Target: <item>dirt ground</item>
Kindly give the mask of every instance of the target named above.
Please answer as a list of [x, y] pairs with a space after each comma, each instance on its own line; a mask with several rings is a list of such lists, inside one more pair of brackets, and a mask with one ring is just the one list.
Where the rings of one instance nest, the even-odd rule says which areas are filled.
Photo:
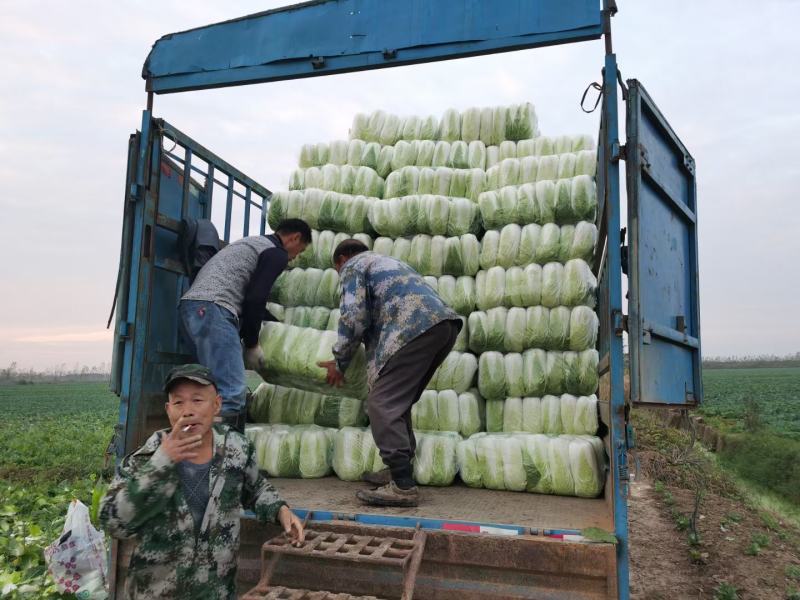
[[632, 485], [629, 517], [631, 537], [631, 598], [644, 600], [679, 599], [719, 599], [794, 600], [800, 596], [792, 596], [793, 587], [800, 587], [800, 582], [786, 574], [792, 564], [800, 569], [800, 537], [796, 530], [736, 500], [709, 493], [700, 505], [697, 521], [698, 539], [695, 544], [690, 543], [690, 528], [679, 531], [681, 514], [688, 518], [694, 511], [694, 494], [688, 490], [658, 486], [644, 480]]

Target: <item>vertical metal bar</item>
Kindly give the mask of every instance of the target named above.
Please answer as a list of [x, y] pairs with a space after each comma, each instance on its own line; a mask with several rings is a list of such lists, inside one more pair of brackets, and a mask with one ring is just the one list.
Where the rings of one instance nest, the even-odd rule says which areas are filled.
[[618, 11], [617, 5], [615, 0], [603, 0], [603, 9], [601, 15], [605, 49], [606, 55], [609, 55], [613, 53], [613, 49], [611, 31], [611, 17], [615, 15]]
[[615, 54], [608, 54], [605, 59], [603, 94], [604, 101], [605, 139], [601, 141], [605, 146], [605, 160], [608, 231], [608, 251], [609, 311], [600, 318], [610, 319], [609, 328], [611, 410], [610, 411], [611, 459], [615, 534], [617, 538], [617, 575], [620, 600], [629, 600], [629, 562], [627, 502], [628, 488], [626, 428], [626, 412], [624, 392], [624, 372], [622, 326], [622, 281], [620, 241], [621, 216], [620, 211], [620, 187], [619, 162], [611, 160], [611, 149], [618, 146], [617, 64]]
[[224, 242], [230, 242], [230, 234], [232, 210], [233, 189], [234, 181], [233, 175], [232, 174], [228, 176], [228, 183], [226, 203], [226, 208], [224, 230]]
[[[144, 214], [145, 178], [147, 171], [147, 161], [152, 128], [151, 129], [152, 114], [146, 109], [142, 115], [141, 130], [140, 134], [135, 178], [130, 191], [135, 200], [133, 231], [131, 249], [131, 256], [128, 287], [129, 287], [127, 309], [124, 318], [128, 323], [136, 323], [136, 309], [139, 298], [139, 275], [144, 225]], [[131, 391], [133, 370], [134, 332], [129, 331], [125, 340], [120, 390], [120, 404], [118, 421], [124, 433], [124, 438], [118, 446], [118, 458], [122, 458], [127, 451], [129, 438], [128, 417], [131, 406]]]
[[137, 132], [129, 138], [128, 159], [125, 182], [122, 236], [121, 242], [120, 261], [114, 300], [113, 313], [109, 315], [109, 326], [112, 317], [115, 317], [114, 340], [114, 349], [112, 359], [110, 390], [118, 395], [121, 395], [121, 384], [123, 359], [125, 343], [127, 324], [131, 258], [131, 247], [133, 232], [135, 204], [131, 201], [130, 190], [135, 178], [136, 168], [136, 158], [138, 154], [141, 133]]
[[[643, 375], [640, 371], [642, 365], [641, 356], [643, 341], [641, 327], [639, 269], [633, 258], [639, 254], [639, 212], [638, 195], [633, 192], [638, 185], [637, 181], [641, 173], [641, 154], [632, 141], [626, 144], [626, 172], [627, 188], [632, 191], [627, 194], [628, 212], [629, 282], [628, 315], [628, 335], [630, 374], [630, 399], [633, 406], [641, 400], [641, 379]], [[626, 141], [638, 139], [638, 129], [641, 118], [641, 97], [638, 86], [633, 86], [626, 102]]]
[[181, 210], [181, 219], [186, 218], [190, 215], [187, 214], [191, 181], [191, 162], [193, 155], [191, 148], [185, 146], [185, 153], [183, 173], [182, 199]]
[[250, 212], [251, 188], [247, 185], [245, 196], [244, 222], [243, 225], [243, 237], [246, 237], [250, 235], [249, 229], [250, 225]]
[[208, 162], [208, 170], [206, 182], [205, 199], [202, 217], [207, 219], [211, 219], [212, 213], [212, 208], [214, 184], [215, 170], [213, 163]]
[[261, 213], [260, 234], [265, 235], [266, 233], [267, 221], [269, 201], [272, 196], [266, 196], [262, 198]]
[[[690, 208], [694, 211], [695, 222], [690, 225], [692, 232], [690, 239], [689, 267], [692, 286], [692, 294], [697, 299], [700, 293], [699, 284], [698, 228], [699, 220], [697, 198], [696, 176], [692, 176], [691, 194], [691, 203]], [[703, 401], [704, 396], [702, 374], [702, 343], [700, 321], [699, 302], [690, 302], [692, 313], [691, 317], [694, 328], [692, 334], [698, 341], [698, 346], [694, 353], [694, 386], [695, 400], [699, 403]]]
[[[146, 394], [146, 380], [150, 317], [153, 298], [153, 285], [152, 276], [155, 254], [151, 250], [153, 243], [160, 186], [162, 155], [162, 136], [156, 132], [150, 135], [150, 151], [147, 175], [147, 190], [141, 203], [143, 232], [140, 239], [138, 272], [131, 275], [138, 278], [137, 284], [138, 294], [130, 306], [132, 329], [132, 373], [130, 391], [130, 401], [125, 438], [125, 449], [126, 453], [139, 446], [144, 440], [148, 404], [145, 400]], [[148, 247], [148, 237], [151, 243]]]

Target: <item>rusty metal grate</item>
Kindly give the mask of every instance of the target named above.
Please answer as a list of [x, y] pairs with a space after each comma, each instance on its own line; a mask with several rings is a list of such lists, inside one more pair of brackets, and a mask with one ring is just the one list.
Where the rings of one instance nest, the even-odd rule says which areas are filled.
[[382, 600], [374, 596], [356, 596], [345, 593], [335, 593], [324, 591], [315, 591], [282, 587], [273, 587], [263, 591], [258, 588], [252, 590], [242, 597], [242, 600]]
[[299, 546], [293, 546], [290, 539], [280, 536], [265, 543], [262, 551], [278, 554], [326, 558], [359, 562], [375, 563], [387, 566], [404, 567], [411, 558], [418, 544], [416, 539], [400, 539], [324, 531], [306, 530], [306, 540]]
[[244, 596], [244, 600], [380, 600], [372, 596], [355, 596], [345, 593], [336, 593], [324, 591], [312, 591], [269, 586], [279, 560], [295, 557], [311, 558], [322, 561], [345, 561], [378, 565], [401, 569], [403, 576], [401, 600], [412, 600], [416, 578], [426, 543], [426, 534], [418, 525], [412, 539], [405, 539], [306, 529], [304, 542], [296, 546], [287, 536], [281, 535], [266, 542], [262, 547], [262, 567], [261, 578], [257, 586]]

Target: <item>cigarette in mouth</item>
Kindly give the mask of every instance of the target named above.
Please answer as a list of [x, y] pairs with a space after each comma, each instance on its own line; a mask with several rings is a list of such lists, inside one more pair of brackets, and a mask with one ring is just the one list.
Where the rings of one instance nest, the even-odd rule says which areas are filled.
[[192, 425], [188, 425], [183, 428], [182, 427], [182, 432], [186, 432], [190, 429]]

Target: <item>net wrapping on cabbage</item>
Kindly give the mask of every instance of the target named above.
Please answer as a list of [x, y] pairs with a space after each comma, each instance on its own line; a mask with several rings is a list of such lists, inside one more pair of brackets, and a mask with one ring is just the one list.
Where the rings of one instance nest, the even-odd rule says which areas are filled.
[[[413, 475], [421, 485], [450, 485], [458, 473], [468, 486], [592, 497], [602, 492], [605, 468], [603, 442], [594, 436], [599, 430], [596, 278], [591, 268], [598, 239], [596, 174], [597, 156], [591, 135], [541, 136], [534, 106], [527, 104], [445, 111], [440, 117], [399, 116], [380, 111], [355, 115], [348, 140], [303, 145], [287, 191], [274, 193], [265, 217], [273, 230], [283, 218], [303, 218], [312, 228], [312, 242], [273, 286], [268, 309], [280, 322], [264, 324], [260, 340], [265, 353], [264, 384], [257, 389], [250, 407], [250, 416], [275, 430], [248, 433], [260, 439], [261, 465], [274, 476], [300, 477], [328, 471], [349, 482], [384, 466], [367, 424], [363, 401], [367, 393], [363, 347], [347, 370], [345, 388], [330, 388], [317, 362], [331, 359], [339, 320], [340, 285], [331, 256], [343, 239], [357, 239], [373, 251], [409, 263], [462, 319], [463, 326], [454, 348], [437, 370], [411, 414], [418, 441]], [[326, 457], [300, 463], [305, 435], [307, 447]]]

